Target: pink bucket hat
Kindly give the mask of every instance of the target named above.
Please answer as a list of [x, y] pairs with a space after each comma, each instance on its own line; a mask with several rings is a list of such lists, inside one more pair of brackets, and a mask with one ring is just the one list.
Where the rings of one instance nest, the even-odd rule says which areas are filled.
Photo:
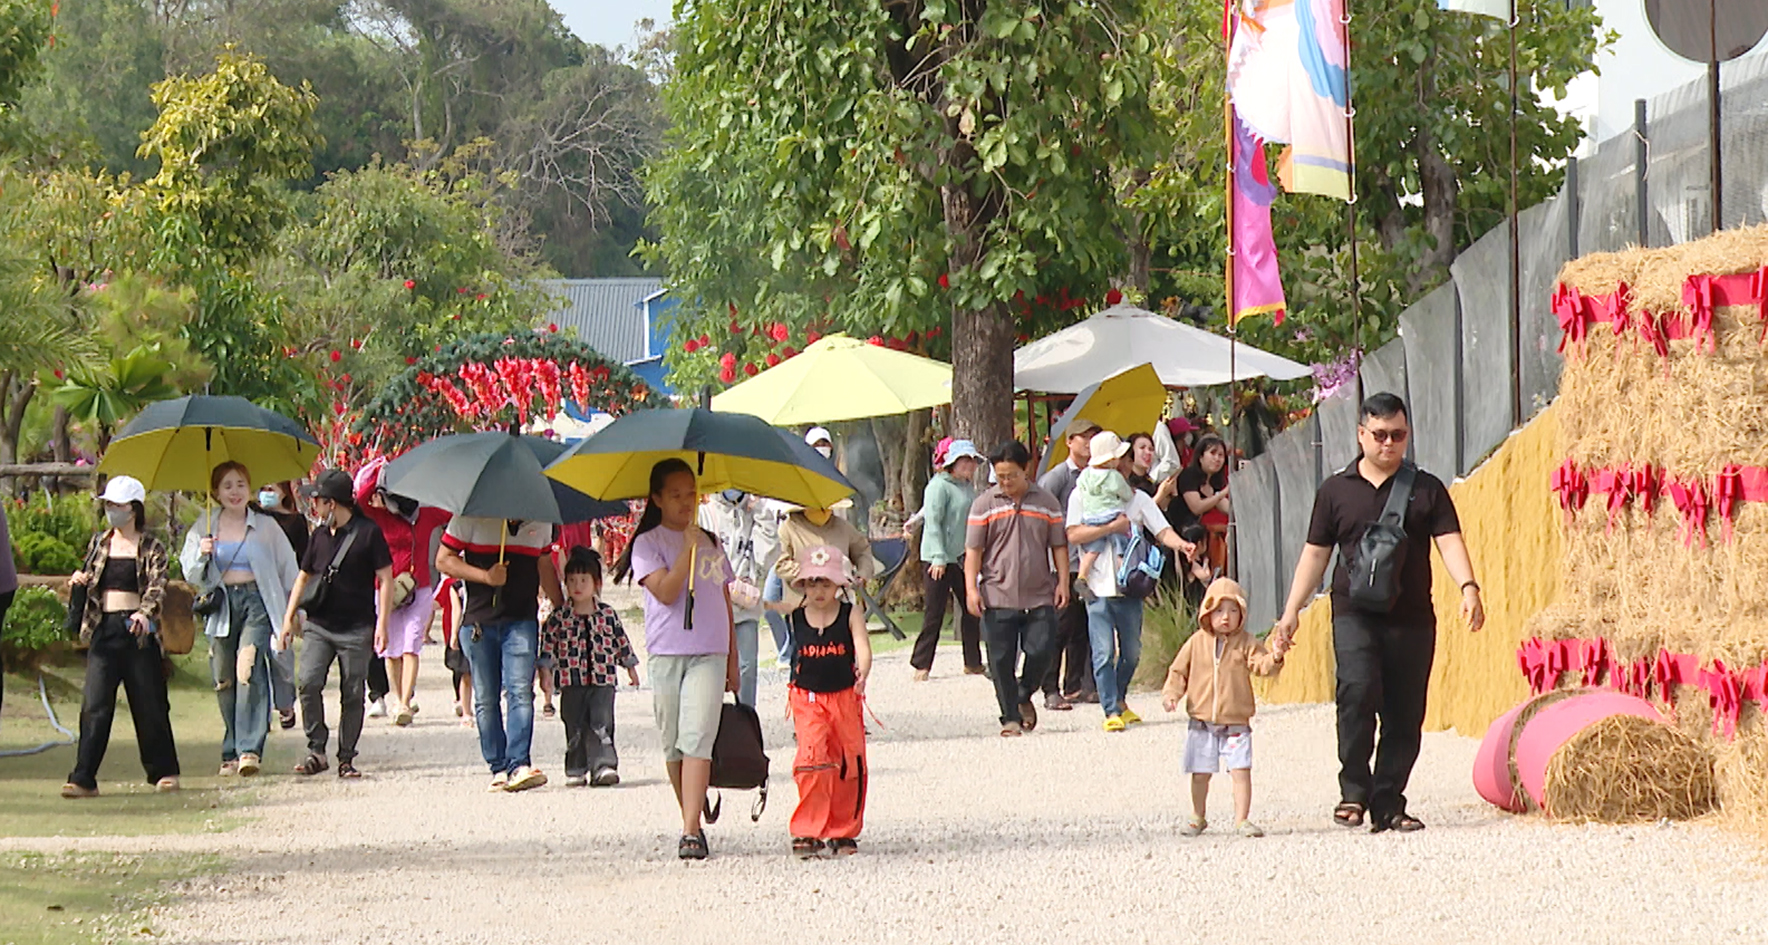
[[823, 578], [838, 586], [845, 586], [850, 583], [846, 573], [846, 558], [840, 549], [829, 545], [817, 545], [804, 550], [799, 556], [799, 572], [792, 583], [795, 590], [804, 582], [812, 579]]

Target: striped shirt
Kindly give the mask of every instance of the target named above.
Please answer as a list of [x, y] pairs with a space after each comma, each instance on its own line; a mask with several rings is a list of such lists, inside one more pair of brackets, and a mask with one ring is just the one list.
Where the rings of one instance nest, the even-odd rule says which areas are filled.
[[1053, 605], [1057, 582], [1051, 555], [1067, 546], [1064, 511], [1052, 493], [1034, 483], [1016, 503], [995, 486], [982, 493], [973, 503], [967, 522], [965, 547], [981, 551], [978, 588], [986, 608], [1026, 610]]

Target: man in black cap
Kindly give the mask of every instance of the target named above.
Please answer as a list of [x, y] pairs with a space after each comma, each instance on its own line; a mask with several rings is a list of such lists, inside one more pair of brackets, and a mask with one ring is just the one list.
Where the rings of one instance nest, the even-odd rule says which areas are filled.
[[[325, 723], [323, 694], [333, 660], [339, 664], [341, 713], [337, 759], [339, 778], [361, 777], [353, 762], [364, 719], [364, 691], [369, 665], [386, 638], [386, 616], [393, 611], [393, 559], [384, 535], [373, 521], [359, 513], [354, 502], [352, 477], [336, 469], [323, 472], [314, 483], [301, 488], [321, 522], [311, 536], [284, 618], [283, 647], [296, 635], [304, 638], [299, 668], [298, 690], [309, 753], [294, 769], [297, 774], [310, 775], [325, 771], [329, 732]], [[315, 584], [314, 596], [303, 601]]]

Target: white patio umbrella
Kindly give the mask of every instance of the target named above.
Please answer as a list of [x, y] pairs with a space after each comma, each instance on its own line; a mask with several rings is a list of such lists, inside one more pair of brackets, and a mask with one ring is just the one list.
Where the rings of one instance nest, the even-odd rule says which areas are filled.
[[1125, 303], [1113, 306], [1082, 322], [1016, 349], [1014, 359], [1016, 389], [1054, 393], [1074, 393], [1137, 364], [1151, 363], [1164, 386], [1171, 388], [1207, 387], [1264, 376], [1284, 381], [1309, 376], [1310, 367], [1241, 343], [1231, 343], [1229, 339]]

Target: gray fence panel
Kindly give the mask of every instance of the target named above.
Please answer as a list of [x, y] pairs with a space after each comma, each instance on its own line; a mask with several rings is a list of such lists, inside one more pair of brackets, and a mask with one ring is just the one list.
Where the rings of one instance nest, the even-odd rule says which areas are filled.
[[[1305, 543], [1316, 491], [1317, 424], [1311, 416], [1307, 421], [1293, 426], [1273, 440], [1271, 454], [1279, 484], [1279, 515], [1278, 552], [1276, 568], [1277, 583], [1283, 586], [1276, 599], [1279, 606]], [[1262, 632], [1263, 625], [1255, 625], [1255, 632]]]
[[1459, 296], [1454, 283], [1448, 283], [1429, 294], [1401, 315], [1400, 324], [1409, 372], [1410, 404], [1414, 435], [1411, 455], [1421, 467], [1449, 480], [1459, 472], [1461, 417], [1459, 385], [1460, 365]]
[[1356, 434], [1360, 401], [1355, 385], [1347, 385], [1347, 389], [1341, 391], [1317, 405], [1315, 414], [1318, 418], [1322, 455], [1321, 470], [1323, 478], [1343, 469], [1359, 456]]
[[1634, 161], [1636, 141], [1632, 134], [1622, 134], [1602, 143], [1594, 155], [1579, 162], [1579, 201], [1580, 213], [1578, 250], [1584, 254], [1603, 251], [1617, 251], [1637, 242], [1637, 214]]
[[1563, 193], [1524, 212], [1519, 217], [1521, 280], [1521, 377], [1525, 419], [1542, 411], [1557, 394], [1563, 360], [1558, 350], [1560, 335], [1557, 319], [1551, 309], [1551, 298], [1559, 270], [1570, 257], [1570, 235], [1568, 231], [1569, 197]]
[[1651, 246], [1669, 246], [1704, 237], [1712, 231], [1712, 213], [1707, 89], [1705, 81], [1686, 85], [1651, 101], [1648, 111], [1649, 162], [1646, 183], [1649, 209], [1648, 234]]
[[1768, 99], [1768, 56], [1746, 56], [1724, 64], [1721, 70], [1722, 147], [1723, 171], [1723, 222], [1727, 228], [1768, 223], [1768, 110], [1762, 106]]
[[1280, 613], [1281, 599], [1288, 593], [1287, 578], [1277, 575], [1279, 523], [1279, 487], [1276, 469], [1270, 454], [1266, 453], [1251, 460], [1233, 475], [1232, 491], [1236, 530], [1238, 579], [1248, 594], [1248, 626], [1257, 629], [1269, 627]]
[[1394, 393], [1409, 402], [1408, 390], [1407, 366], [1403, 342], [1397, 338], [1375, 352], [1366, 355], [1361, 364], [1360, 375], [1363, 398], [1381, 392]]
[[[1513, 383], [1509, 282], [1510, 250], [1507, 228], [1499, 227], [1479, 239], [1450, 266], [1460, 298], [1461, 350], [1461, 406], [1462, 430], [1459, 465], [1452, 475], [1465, 474], [1506, 438], [1512, 427]], [[1426, 365], [1408, 361], [1421, 373], [1448, 367], [1454, 362]]]

